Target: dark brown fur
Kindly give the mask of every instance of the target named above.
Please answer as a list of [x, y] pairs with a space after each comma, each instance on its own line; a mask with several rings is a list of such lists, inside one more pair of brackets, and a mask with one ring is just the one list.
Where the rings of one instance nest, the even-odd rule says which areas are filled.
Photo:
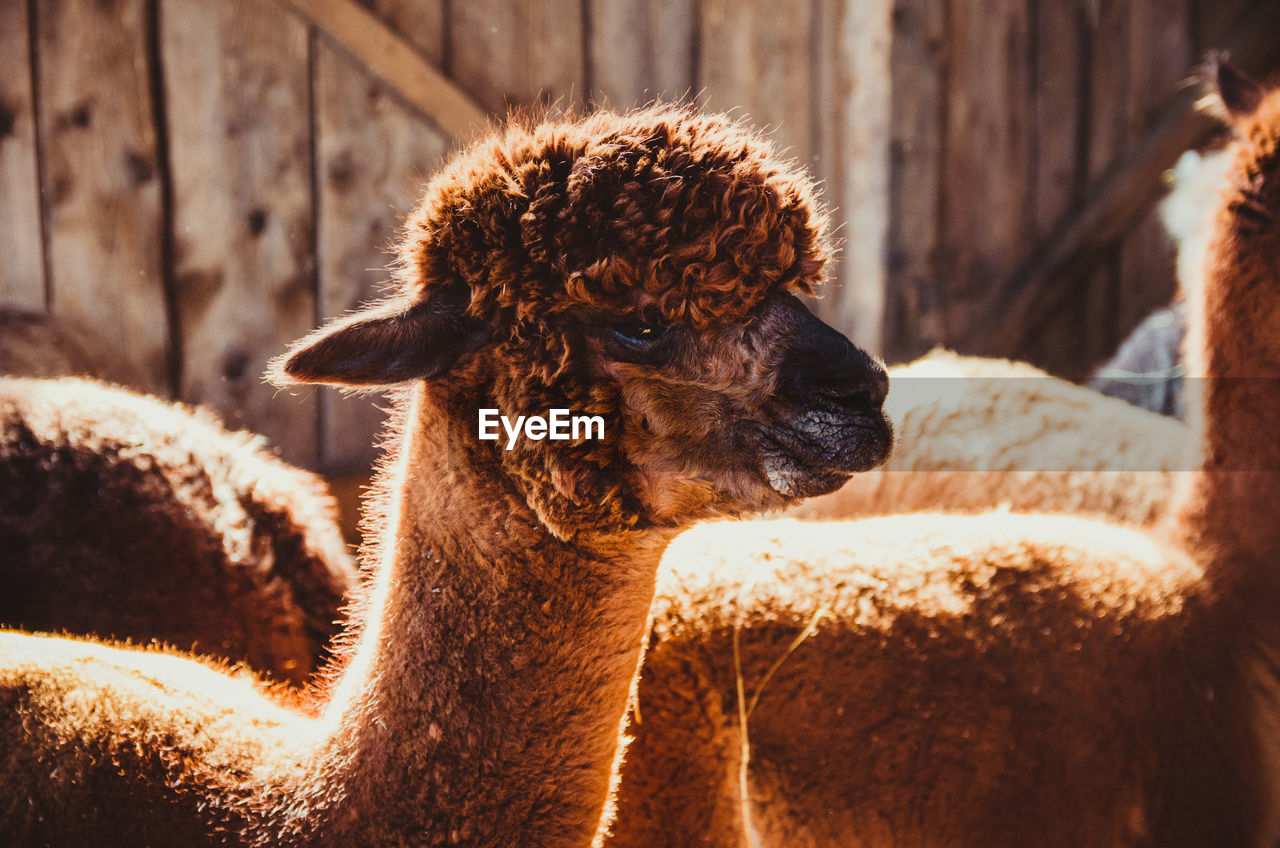
[[518, 126], [475, 145], [433, 178], [427, 200], [408, 218], [401, 261], [407, 280], [471, 289], [469, 314], [507, 330], [510, 337], [542, 332], [548, 337], [540, 365], [552, 374], [574, 351], [556, 338], [565, 316], [586, 310], [640, 309], [642, 299], [655, 301], [666, 319], [699, 329], [746, 316], [769, 292], [787, 288], [811, 294], [831, 250], [819, 235], [825, 224], [808, 183], [729, 121], [701, 119], [688, 107], [674, 110], [652, 109], [624, 120], [604, 111], [572, 123]]
[[0, 378], [0, 586], [0, 625], [35, 631], [64, 631], [147, 644], [153, 641], [249, 665], [275, 679], [301, 686], [318, 666], [338, 626], [338, 610], [355, 577], [354, 563], [334, 525], [334, 506], [319, 478], [281, 462], [249, 434], [227, 432], [208, 414], [104, 384], [70, 378], [47, 380]]

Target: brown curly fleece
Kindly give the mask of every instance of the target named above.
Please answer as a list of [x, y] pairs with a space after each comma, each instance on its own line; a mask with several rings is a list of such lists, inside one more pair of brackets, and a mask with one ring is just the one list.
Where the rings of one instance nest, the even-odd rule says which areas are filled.
[[[825, 377], [797, 328], [821, 333], [846, 363], [835, 377], [868, 381], [864, 404], [878, 416], [884, 372], [785, 294], [815, 287], [829, 253], [812, 188], [800, 172], [775, 161], [766, 142], [730, 122], [683, 109], [656, 109], [514, 128], [469, 150], [435, 180], [407, 228], [395, 299], [312, 334], [284, 359], [281, 370], [292, 379], [364, 385], [413, 381], [398, 397], [394, 444], [383, 470], [380, 531], [361, 610], [321, 716], [313, 721], [286, 711], [242, 684], [174, 656], [113, 650], [88, 642], [0, 634], [0, 830], [19, 842], [61, 845], [447, 845], [576, 848], [598, 843], [662, 550], [675, 532], [699, 516], [746, 511], [789, 501], [763, 476], [759, 444], [744, 437], [827, 408], [808, 395], [781, 396], [785, 365]], [[545, 412], [545, 405], [609, 414], [608, 438], [552, 450], [511, 450], [474, 438], [479, 404], [512, 413]], [[609, 328], [644, 313], [659, 308], [673, 323], [670, 358], [644, 369], [610, 347]], [[882, 459], [888, 428], [859, 424], [852, 406], [847, 417], [821, 431], [821, 444], [869, 430], [874, 449], [857, 462]], [[690, 444], [707, 453], [715, 444], [733, 461], [699, 475], [668, 464]]]
[[460, 285], [471, 289], [470, 313], [514, 337], [539, 334], [549, 343], [542, 366], [554, 368], [575, 353], [557, 337], [558, 320], [585, 307], [616, 315], [620, 307], [640, 310], [641, 300], [654, 302], [668, 322], [697, 328], [742, 319], [771, 291], [790, 290], [811, 295], [830, 253], [812, 183], [802, 172], [778, 161], [770, 146], [749, 130], [718, 115], [701, 115], [691, 107], [656, 106], [620, 116], [602, 111], [578, 121], [511, 126], [505, 133], [477, 144], [449, 164], [429, 183], [425, 200], [407, 220], [400, 260], [406, 294], [415, 288]]

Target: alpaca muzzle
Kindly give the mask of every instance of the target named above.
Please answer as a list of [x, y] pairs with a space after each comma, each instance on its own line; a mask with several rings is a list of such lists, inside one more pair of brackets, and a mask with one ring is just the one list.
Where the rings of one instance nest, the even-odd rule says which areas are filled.
[[761, 467], [771, 486], [785, 497], [807, 497], [832, 491], [841, 485], [854, 473], [872, 468], [888, 459], [892, 446], [892, 426], [882, 408], [888, 391], [888, 376], [882, 364], [832, 328], [813, 316], [794, 296], [779, 297], [775, 308], [783, 311], [792, 343], [783, 361], [777, 395], [779, 413], [773, 426], [761, 430]]

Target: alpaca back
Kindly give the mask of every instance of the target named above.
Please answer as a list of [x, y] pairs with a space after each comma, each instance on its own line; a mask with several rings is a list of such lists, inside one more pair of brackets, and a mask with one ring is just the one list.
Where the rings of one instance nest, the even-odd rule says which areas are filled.
[[332, 502], [317, 477], [278, 461], [250, 434], [226, 432], [211, 416], [103, 384], [68, 378], [56, 381], [0, 379], [0, 575], [10, 589], [0, 596], [0, 624], [31, 630], [68, 631], [147, 643], [154, 641], [240, 661], [279, 679], [301, 684], [313, 671], [336, 627], [337, 611], [354, 579], [354, 566], [334, 522]]
[[[1049, 846], [1128, 844], [1195, 845], [1258, 844], [1268, 781], [1249, 718], [1250, 685], [1232, 659], [1232, 633], [1222, 625], [1195, 561], [1148, 535], [1082, 518], [995, 513], [971, 516], [926, 513], [844, 522], [758, 522], [704, 525], [682, 535], [665, 557], [655, 626], [637, 697], [636, 741], [623, 770], [615, 843], [622, 846], [677, 844], [715, 821], [739, 819], [768, 846], [874, 845]], [[737, 779], [744, 750], [750, 759], [744, 784]], [[719, 763], [720, 775], [708, 775], [704, 763]], [[684, 740], [692, 753], [682, 754], [672, 740]], [[751, 713], [743, 723], [738, 698]], [[695, 715], [690, 705], [715, 707]]]
[[[0, 816], [10, 833], [40, 833], [44, 844], [62, 846], [83, 845], [85, 832], [95, 832], [95, 846], [154, 844], [201, 846], [238, 845], [246, 810], [270, 803], [260, 790], [283, 778], [270, 770], [300, 761], [291, 751], [311, 734], [312, 721], [263, 699], [263, 685], [244, 671], [230, 676], [225, 669], [152, 650], [122, 650], [87, 641], [0, 632], [0, 749], [6, 751], [5, 768], [0, 774], [0, 796], [9, 801]], [[122, 734], [119, 721], [129, 716], [131, 732]]]

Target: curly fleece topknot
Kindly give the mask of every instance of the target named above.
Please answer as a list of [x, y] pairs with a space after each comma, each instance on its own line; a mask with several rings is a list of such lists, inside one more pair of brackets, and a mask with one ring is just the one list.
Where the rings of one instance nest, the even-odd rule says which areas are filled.
[[831, 252], [813, 182], [799, 168], [779, 160], [767, 140], [721, 115], [700, 115], [690, 107], [659, 106], [624, 114], [597, 112], [587, 117], [510, 128], [458, 155], [430, 184], [420, 205], [408, 220], [400, 258], [402, 287], [419, 298], [436, 286], [467, 285], [471, 290], [471, 313], [497, 327], [544, 321], [583, 306], [617, 310], [655, 302], [667, 321], [701, 328], [717, 320], [740, 320], [771, 291], [781, 289], [813, 294]]

